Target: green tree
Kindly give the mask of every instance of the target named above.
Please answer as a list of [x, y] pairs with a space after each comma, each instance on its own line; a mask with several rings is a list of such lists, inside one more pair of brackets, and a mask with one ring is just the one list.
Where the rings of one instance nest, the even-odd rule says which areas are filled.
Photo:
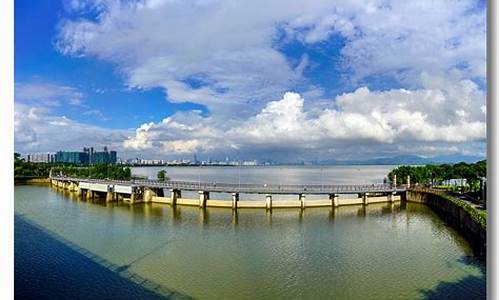
[[397, 183], [401, 184], [405, 183], [407, 176], [410, 176], [412, 183], [426, 184], [433, 183], [441, 184], [446, 181], [452, 179], [466, 179], [467, 184], [460, 188], [467, 189], [470, 191], [477, 191], [479, 190], [482, 177], [486, 177], [487, 167], [486, 159], [472, 164], [462, 162], [454, 164], [429, 165], [421, 166], [400, 166], [390, 171], [387, 178], [392, 181], [393, 175], [397, 175]]
[[157, 176], [158, 180], [164, 182], [162, 181], [168, 180], [167, 173], [165, 170], [160, 170], [159, 172], [158, 170]]

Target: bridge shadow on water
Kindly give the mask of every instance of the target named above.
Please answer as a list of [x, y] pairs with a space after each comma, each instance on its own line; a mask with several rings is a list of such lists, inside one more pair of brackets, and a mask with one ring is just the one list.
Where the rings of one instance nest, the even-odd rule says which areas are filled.
[[15, 279], [14, 286], [15, 298], [20, 299], [193, 299], [188, 296], [155, 283], [129, 271], [128, 268], [131, 264], [124, 266], [118, 266], [109, 262], [66, 240], [60, 236], [37, 225], [20, 215], [16, 214], [14, 226], [15, 236], [14, 251]]
[[[481, 268], [481, 274], [477, 276], [469, 275], [456, 281], [446, 282], [448, 281], [442, 281], [435, 287], [431, 289], [420, 290], [422, 295], [422, 299], [431, 300], [451, 299], [456, 300], [474, 300], [485, 299], [487, 298], [486, 279], [486, 272], [485, 268]], [[468, 265], [476, 265], [478, 260], [472, 257], [463, 256], [458, 261], [463, 264]]]

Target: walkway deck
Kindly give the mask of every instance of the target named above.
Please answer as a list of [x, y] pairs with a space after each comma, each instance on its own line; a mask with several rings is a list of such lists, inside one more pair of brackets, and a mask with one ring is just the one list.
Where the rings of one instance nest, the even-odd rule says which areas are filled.
[[374, 184], [352, 185], [311, 184], [299, 185], [258, 184], [238, 183], [223, 183], [215, 182], [211, 183], [203, 182], [181, 181], [135, 180], [126, 181], [114, 180], [104, 180], [80, 178], [61, 176], [54, 176], [51, 178], [57, 180], [96, 183], [110, 185], [131, 186], [155, 188], [174, 189], [188, 191], [204, 191], [209, 192], [232, 193], [261, 194], [346, 194], [403, 192], [407, 189], [405, 185], [398, 186], [394, 186], [390, 184]]

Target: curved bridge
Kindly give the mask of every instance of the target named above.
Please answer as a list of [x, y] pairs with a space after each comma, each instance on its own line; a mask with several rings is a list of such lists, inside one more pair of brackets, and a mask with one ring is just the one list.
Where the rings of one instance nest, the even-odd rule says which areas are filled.
[[[366, 205], [370, 203], [399, 201], [406, 192], [408, 186], [399, 186], [388, 184], [340, 185], [307, 184], [303, 185], [253, 184], [235, 184], [231, 183], [179, 181], [137, 180], [124, 181], [116, 180], [106, 180], [70, 177], [64, 176], [51, 176], [52, 185], [75, 192], [89, 199], [105, 197], [107, 202], [121, 200], [133, 203], [140, 202], [154, 202], [167, 203], [173, 205], [189, 205], [203, 207], [207, 206], [240, 208], [239, 207], [271, 209], [273, 207], [300, 207], [335, 206], [354, 204], [362, 204]], [[250, 201], [240, 201], [240, 194], [265, 194], [265, 201], [254, 200]], [[230, 193], [232, 200], [216, 200], [210, 198], [210, 193]], [[272, 196], [277, 194], [290, 195], [298, 195], [297, 200], [283, 200], [273, 201]], [[197, 191], [200, 196], [196, 199], [182, 198], [182, 191]], [[306, 195], [328, 195], [328, 198], [321, 200], [306, 200]], [[343, 198], [339, 199], [340, 194], [358, 195], [355, 199]], [[165, 190], [169, 190], [169, 196], [166, 195]]]
[[134, 180], [126, 181], [79, 178], [62, 176], [53, 176], [51, 179], [66, 181], [73, 181], [104, 184], [109, 185], [119, 185], [137, 187], [143, 187], [173, 189], [189, 191], [202, 191], [224, 193], [270, 194], [347, 194], [370, 193], [405, 192], [408, 187], [405, 185], [396, 186], [389, 184], [375, 184], [353, 185], [326, 185], [313, 184], [297, 185], [257, 184], [240, 184], [212, 182], [176, 181], [170, 180], [166, 181], [150, 180]]

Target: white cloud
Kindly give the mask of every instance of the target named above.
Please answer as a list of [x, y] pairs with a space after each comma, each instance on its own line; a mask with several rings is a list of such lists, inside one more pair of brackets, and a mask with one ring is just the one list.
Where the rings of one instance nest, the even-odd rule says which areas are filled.
[[[237, 151], [251, 153], [279, 150], [298, 155], [348, 155], [354, 153], [376, 154], [418, 151], [425, 153], [444, 151], [484, 152], [485, 128], [485, 93], [473, 80], [485, 81], [486, 52], [485, 9], [476, 1], [376, 1], [235, 1], [217, 0], [211, 1], [74, 1], [69, 5], [73, 11], [84, 13], [94, 9], [94, 20], [83, 16], [62, 23], [56, 45], [63, 54], [90, 56], [113, 63], [124, 76], [128, 86], [138, 88], [163, 87], [170, 101], [199, 103], [208, 106], [210, 117], [204, 117], [198, 112], [178, 113], [157, 123], [147, 123], [128, 135], [122, 145], [128, 150], [169, 154], [196, 152], [218, 152]], [[337, 66], [347, 85], [355, 87], [352, 91], [328, 100], [323, 96], [330, 83], [307, 87], [302, 96], [287, 92], [308, 81], [303, 72], [314, 65], [313, 58], [306, 53], [292, 63], [278, 48], [285, 42], [298, 41], [307, 46], [320, 46], [333, 35], [344, 37], [345, 46], [340, 50], [342, 66]], [[372, 77], [393, 78], [405, 89], [370, 90], [363, 82], [369, 82]], [[283, 40], [276, 40], [281, 30], [286, 34]]]
[[[439, 89], [433, 80], [425, 75], [424, 79], [434, 83], [428, 88], [409, 90], [370, 91], [367, 87], [336, 97], [337, 109], [305, 110], [304, 100], [298, 93], [286, 92], [281, 100], [271, 101], [256, 115], [233, 127], [218, 129], [211, 118], [204, 118], [197, 113], [179, 115], [165, 119], [159, 124], [149, 123], [138, 129], [135, 136], [129, 138], [125, 143], [125, 147], [144, 150], [151, 150], [158, 146], [165, 155], [171, 154], [201, 152], [226, 152], [236, 150], [240, 153], [251, 153], [257, 150], [264, 152], [282, 148], [292, 149], [298, 157], [306, 155], [309, 150], [315, 153], [334, 153], [346, 155], [355, 148], [358, 153], [369, 152], [375, 149], [379, 154], [392, 153], [396, 149], [418, 150], [428, 153], [433, 149], [441, 151], [454, 152], [458, 149], [469, 149], [468, 143], [483, 143], [486, 136], [486, 121], [480, 105], [484, 100], [484, 95], [473, 82], [466, 80], [442, 81]], [[449, 113], [458, 109], [468, 112], [463, 114]]]
[[131, 131], [125, 130], [112, 130], [98, 127], [77, 122], [64, 116], [56, 116], [51, 114], [49, 110], [42, 108], [29, 106], [24, 104], [15, 103], [14, 126], [15, 150], [22, 153], [44, 151], [67, 150], [79, 150], [86, 146], [92, 146], [99, 147], [108, 146], [112, 149], [123, 150], [122, 142]]
[[[62, 53], [74, 55], [89, 55], [115, 63], [126, 76], [129, 86], [142, 88], [163, 87], [171, 101], [190, 101], [207, 105], [213, 114], [225, 114], [232, 109], [241, 109], [244, 104], [246, 113], [239, 113], [242, 118], [257, 112], [267, 101], [292, 88], [302, 79], [302, 71], [307, 61], [303, 60], [297, 69], [292, 68], [284, 55], [275, 48], [277, 29], [282, 28], [288, 35], [287, 40], [294, 39], [311, 44], [322, 42], [334, 33], [347, 39], [342, 52], [345, 63], [342, 67], [350, 80], [356, 81], [372, 75], [389, 74], [408, 86], [416, 87], [421, 73], [444, 73], [460, 64], [469, 77], [485, 78], [485, 9], [477, 8], [477, 1], [312, 1], [224, 1], [98, 1], [77, 1], [71, 6], [78, 11], [79, 6], [84, 11], [93, 8], [99, 12], [96, 20], [85, 19], [67, 20], [62, 25], [57, 44]], [[201, 80], [205, 85], [193, 87], [186, 83], [191, 79]]]
[[82, 105], [84, 96], [83, 94], [75, 88], [69, 86], [59, 85], [51, 83], [33, 82], [24, 82], [15, 84], [15, 98], [17, 102], [28, 103], [40, 106], [57, 106], [67, 104], [78, 106]]

